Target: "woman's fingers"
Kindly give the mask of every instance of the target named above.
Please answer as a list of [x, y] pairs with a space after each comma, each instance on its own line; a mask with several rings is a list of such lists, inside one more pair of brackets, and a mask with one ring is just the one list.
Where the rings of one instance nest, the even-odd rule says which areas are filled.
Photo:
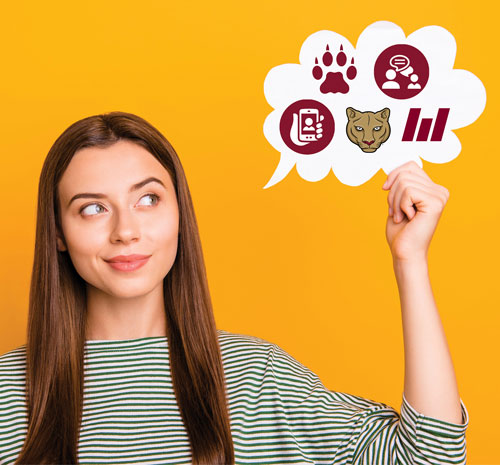
[[[404, 218], [403, 210], [401, 206], [402, 199], [405, 191], [409, 186], [413, 186], [417, 187], [423, 191], [431, 191], [434, 187], [426, 180], [419, 176], [416, 176], [412, 173], [407, 173], [403, 172], [396, 178], [388, 195], [387, 199], [390, 211], [389, 215], [391, 216], [391, 212], [395, 222], [398, 222]], [[410, 219], [414, 216], [413, 214], [408, 218]]]
[[396, 168], [390, 172], [382, 188], [386, 190], [391, 189], [391, 188], [396, 178], [403, 172], [414, 174], [421, 177], [423, 180], [432, 181], [425, 171], [413, 161], [410, 161]]
[[[411, 220], [415, 215], [418, 210], [422, 211], [426, 208], [434, 209], [436, 206], [436, 211], [443, 208], [449, 197], [449, 191], [444, 187], [434, 183], [424, 170], [418, 166], [416, 162], [410, 161], [394, 169], [389, 175], [382, 189], [389, 190], [387, 200], [389, 208], [389, 216], [393, 216], [393, 221], [397, 223], [403, 220], [406, 215]], [[417, 206], [416, 204], [419, 196], [426, 200]]]
[[414, 217], [418, 210], [418, 204], [424, 200], [428, 200], [432, 196], [427, 189], [423, 189], [416, 185], [412, 185], [405, 188], [400, 200], [399, 206], [399, 210], [397, 210], [402, 212], [398, 218], [398, 222], [403, 219], [405, 213], [409, 221]]
[[388, 196], [389, 206], [393, 213], [393, 218], [394, 222], [398, 223], [403, 220], [405, 213], [410, 221], [415, 215], [417, 211], [437, 213], [441, 212], [449, 197], [449, 191], [444, 187], [431, 182], [422, 183], [421, 179], [407, 174], [401, 174], [394, 183]]

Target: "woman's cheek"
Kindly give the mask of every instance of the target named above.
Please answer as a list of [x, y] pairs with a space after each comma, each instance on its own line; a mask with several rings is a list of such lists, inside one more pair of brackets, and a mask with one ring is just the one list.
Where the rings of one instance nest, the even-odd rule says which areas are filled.
[[104, 241], [105, 239], [104, 232], [95, 228], [82, 227], [81, 226], [68, 230], [66, 234], [66, 241], [68, 248], [68, 252], [75, 267], [79, 274], [89, 274], [89, 270], [95, 267], [96, 262], [103, 259], [102, 252], [105, 247]]
[[146, 242], [151, 243], [153, 248], [152, 252], [160, 253], [162, 257], [162, 261], [168, 269], [163, 271], [169, 272], [168, 271], [173, 263], [177, 254], [178, 244], [178, 223], [176, 218], [168, 217], [164, 217], [163, 221], [156, 222], [154, 226], [152, 225], [148, 232], [149, 238]]
[[143, 229], [143, 233], [153, 235], [158, 244], [167, 241], [178, 235], [178, 222], [179, 222], [177, 210], [171, 207], [170, 207], [157, 210], [156, 215], [152, 215], [145, 224]]

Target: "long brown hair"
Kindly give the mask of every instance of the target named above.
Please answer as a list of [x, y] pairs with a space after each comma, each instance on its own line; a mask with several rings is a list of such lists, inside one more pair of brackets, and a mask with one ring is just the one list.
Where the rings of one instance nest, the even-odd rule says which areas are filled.
[[62, 234], [57, 191], [58, 183], [76, 151], [89, 146], [106, 147], [124, 138], [145, 147], [167, 170], [175, 187], [179, 210], [179, 237], [177, 254], [172, 267], [164, 279], [163, 286], [172, 379], [178, 405], [190, 440], [193, 464], [234, 464], [234, 452], [229, 420], [224, 373], [195, 214], [183, 168], [173, 147], [157, 129], [140, 117], [126, 112], [112, 112], [82, 119], [68, 127], [53, 144], [44, 162], [39, 182], [35, 248], [30, 290], [27, 333], [26, 396], [28, 415], [28, 429], [23, 448], [15, 464], [78, 464], [77, 450], [82, 411], [84, 378], [83, 373], [86, 318], [86, 297], [85, 282], [76, 271], [67, 252], [57, 251], [56, 233]]

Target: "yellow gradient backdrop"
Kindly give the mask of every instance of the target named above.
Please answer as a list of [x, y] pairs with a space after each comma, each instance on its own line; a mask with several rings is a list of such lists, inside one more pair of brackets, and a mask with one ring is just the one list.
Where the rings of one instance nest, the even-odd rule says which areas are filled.
[[270, 68], [285, 63], [297, 63], [302, 42], [311, 34], [324, 28], [340, 33], [354, 44], [362, 30], [376, 20], [392, 20], [408, 34], [426, 25], [442, 25], [456, 37], [458, 46], [455, 68], [469, 69], [483, 81], [488, 97], [485, 111], [474, 124], [456, 131], [462, 143], [462, 153], [450, 163], [441, 165], [424, 162], [424, 168], [434, 181], [447, 187], [451, 195], [432, 244], [429, 257], [431, 280], [454, 361], [460, 393], [472, 417], [467, 432], [469, 464], [500, 464], [498, 447], [499, 341], [499, 200], [500, 157], [497, 152], [499, 66], [496, 15], [476, 3], [422, 0], [418, 2], [383, 1], [334, 2], [293, 0], [241, 2], [100, 1], [92, 0], [78, 3], [33, 1], [4, 4], [0, 23], [1, 54], [0, 189], [2, 205], [0, 236], [1, 271], [0, 354], [24, 344], [30, 276], [33, 256], [38, 179], [43, 161], [54, 140], [72, 123], [89, 115], [116, 110], [137, 113], [163, 132], [180, 155], [188, 180], [197, 213], [218, 328], [258, 336], [276, 343], [319, 375], [329, 389], [352, 393], [400, 408], [404, 376], [402, 328], [398, 294], [385, 234], [388, 195], [381, 187], [386, 177], [382, 171], [362, 187], [347, 187], [332, 175], [315, 184], [301, 179], [294, 168], [284, 181], [264, 191], [280, 156], [267, 142], [261, 128], [271, 109], [263, 95], [263, 81]]

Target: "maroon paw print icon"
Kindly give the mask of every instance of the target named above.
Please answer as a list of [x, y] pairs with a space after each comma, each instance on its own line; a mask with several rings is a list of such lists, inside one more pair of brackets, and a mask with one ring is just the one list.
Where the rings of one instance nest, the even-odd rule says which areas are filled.
[[334, 59], [332, 54], [329, 50], [329, 46], [326, 44], [326, 49], [321, 59], [323, 65], [319, 65], [318, 58], [315, 59], [315, 65], [312, 71], [313, 77], [318, 80], [324, 79], [320, 87], [320, 91], [325, 94], [330, 93], [340, 93], [345, 94], [349, 92], [349, 85], [347, 80], [353, 80], [357, 74], [357, 70], [354, 64], [354, 58], [351, 58], [350, 65], [345, 69], [348, 59], [346, 54], [343, 50], [343, 46], [340, 44], [340, 49], [335, 58], [338, 71], [329, 71], [329, 70], [333, 63]]

